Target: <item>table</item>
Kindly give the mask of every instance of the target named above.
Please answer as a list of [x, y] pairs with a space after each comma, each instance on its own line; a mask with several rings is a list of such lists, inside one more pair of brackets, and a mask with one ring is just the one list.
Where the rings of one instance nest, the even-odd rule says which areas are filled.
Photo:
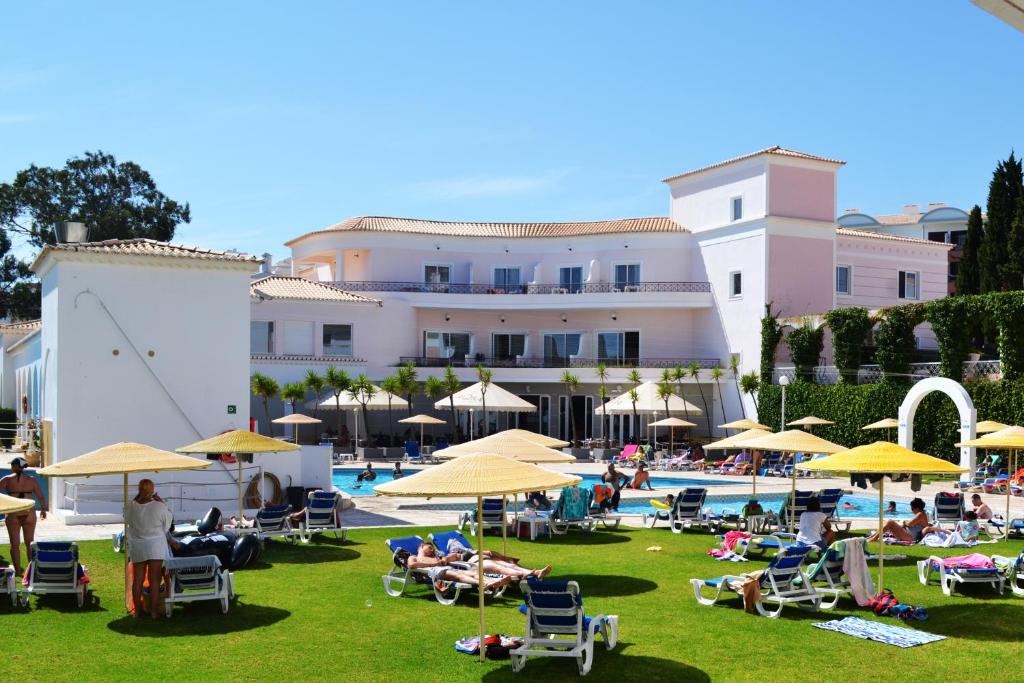
[[515, 536], [520, 539], [527, 535], [531, 541], [535, 541], [539, 533], [546, 533], [550, 538], [550, 528], [547, 516], [519, 516], [516, 521], [515, 528]]

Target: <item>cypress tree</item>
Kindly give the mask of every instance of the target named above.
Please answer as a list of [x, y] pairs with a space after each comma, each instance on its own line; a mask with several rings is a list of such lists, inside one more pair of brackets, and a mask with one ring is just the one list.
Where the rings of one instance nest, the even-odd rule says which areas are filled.
[[969, 215], [965, 240], [956, 280], [956, 293], [961, 294], [980, 294], [979, 250], [983, 237], [983, 225], [981, 207], [975, 204]]
[[1013, 290], [1019, 290], [1024, 289], [1024, 193], [1020, 193], [1017, 198], [1014, 216], [1010, 228], [1007, 248], [1008, 254], [1008, 260], [1004, 267], [1005, 277], [1007, 288]]
[[1024, 258], [1024, 254], [1011, 254], [1009, 242], [1012, 224], [1017, 210], [1017, 200], [1021, 196], [1023, 183], [1021, 162], [1011, 153], [1009, 158], [997, 165], [990, 184], [987, 208], [987, 223], [979, 251], [980, 288], [982, 293], [1010, 289], [1015, 279], [1019, 280], [1016, 263]]

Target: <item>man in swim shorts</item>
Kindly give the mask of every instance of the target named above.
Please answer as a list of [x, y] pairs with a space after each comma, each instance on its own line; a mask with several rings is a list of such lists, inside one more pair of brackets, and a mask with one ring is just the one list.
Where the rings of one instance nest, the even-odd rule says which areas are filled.
[[[37, 479], [28, 475], [25, 471], [27, 464], [25, 458], [18, 456], [9, 462], [13, 473], [0, 479], [0, 493], [5, 493], [17, 498], [30, 498], [34, 495], [41, 505], [40, 518], [45, 519], [47, 506], [45, 498]], [[20, 543], [23, 534], [27, 553], [33, 541], [36, 522], [36, 513], [33, 509], [23, 513], [7, 515], [5, 519], [10, 541], [12, 565], [17, 576], [21, 576]]]
[[356, 480], [357, 482], [372, 481], [376, 480], [376, 472], [373, 471], [372, 463], [367, 462], [365, 470], [357, 475]]

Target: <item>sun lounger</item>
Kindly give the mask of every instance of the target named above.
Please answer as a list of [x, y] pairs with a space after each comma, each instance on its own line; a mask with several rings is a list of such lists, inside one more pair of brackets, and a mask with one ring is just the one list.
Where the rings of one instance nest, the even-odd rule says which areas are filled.
[[787, 495], [777, 514], [777, 525], [781, 529], [790, 527], [790, 514], [794, 515], [794, 519], [798, 522], [801, 514], [806, 511], [807, 505], [814, 496], [814, 492], [798, 490], [795, 493], [795, 505], [793, 501], [793, 493], [791, 492]]
[[15, 573], [13, 567], [0, 568], [0, 594], [7, 594], [11, 601], [12, 606], [17, 606], [19, 599], [19, 594], [17, 587]]
[[[483, 498], [482, 503], [482, 511], [483, 529], [501, 529], [507, 522], [507, 510], [506, 503], [500, 498]], [[476, 535], [478, 521], [477, 510], [473, 509], [462, 513], [459, 518], [458, 526], [460, 530], [469, 525], [471, 535]]]
[[256, 533], [259, 540], [264, 541], [274, 537], [284, 537], [294, 543], [296, 536], [289, 518], [291, 507], [287, 504], [280, 505], [266, 505], [258, 511], [253, 524], [252, 530]]
[[[475, 588], [469, 584], [440, 579], [434, 580], [430, 569], [409, 569], [405, 562], [399, 561], [399, 550], [415, 556], [424, 540], [418, 536], [400, 538], [388, 539], [384, 541], [392, 553], [392, 567], [382, 578], [385, 591], [389, 596], [398, 597], [402, 595], [410, 583], [429, 585], [433, 591], [436, 599], [440, 604], [448, 606], [455, 604], [462, 590]], [[503, 585], [496, 591], [485, 591], [485, 596], [500, 597], [508, 586]], [[492, 579], [497, 577], [490, 575], [484, 575]]]
[[602, 524], [605, 528], [616, 529], [620, 526], [622, 516], [605, 510], [595, 502], [596, 498], [593, 491], [600, 486], [608, 486], [603, 484], [596, 484], [589, 495], [589, 515], [597, 523]]
[[527, 659], [533, 657], [563, 657], [576, 659], [580, 675], [586, 675], [592, 668], [596, 635], [601, 634], [607, 650], [613, 649], [617, 643], [618, 619], [616, 615], [586, 617], [579, 586], [575, 581], [541, 581], [530, 578], [519, 583], [525, 604], [519, 608], [526, 616], [526, 627], [523, 646], [510, 651], [513, 672], [519, 672], [524, 668]]
[[21, 595], [22, 604], [27, 605], [29, 595], [64, 594], [74, 594], [78, 607], [83, 607], [88, 589], [88, 578], [85, 568], [79, 561], [79, 550], [76, 542], [48, 542], [36, 541], [30, 545], [30, 563], [28, 571], [29, 577], [28, 585]]
[[1007, 581], [1011, 590], [1015, 595], [1024, 596], [1024, 551], [1018, 557], [1009, 557], [997, 555], [992, 555], [992, 560], [1003, 572], [1005, 581]]
[[330, 533], [344, 541], [347, 536], [347, 529], [341, 526], [338, 510], [338, 493], [324, 491], [311, 491], [308, 500], [303, 520], [299, 529], [293, 531], [304, 544], [308, 544], [315, 535], [322, 533]]
[[763, 557], [772, 551], [777, 555], [797, 544], [795, 535], [783, 532], [777, 532], [770, 534], [757, 534], [737, 542], [733, 552], [745, 558], [753, 552]]
[[593, 531], [596, 526], [597, 522], [590, 514], [591, 492], [577, 486], [562, 488], [558, 501], [549, 514], [549, 523], [553, 534], [565, 534], [571, 528], [577, 528], [587, 531]]
[[840, 519], [839, 510], [839, 504], [844, 493], [843, 489], [837, 488], [830, 489], [822, 489], [817, 492], [816, 497], [821, 507], [821, 512], [827, 515], [832, 526], [839, 530], [848, 531], [851, 525], [851, 521]]
[[996, 566], [979, 568], [955, 566], [947, 566], [947, 562], [942, 557], [933, 556], [917, 562], [919, 580], [923, 585], [927, 585], [933, 574], [937, 574], [944, 594], [949, 597], [957, 584], [976, 583], [990, 583], [998, 594], [1003, 594], [1005, 581], [1001, 570]]
[[215, 600], [219, 602], [222, 613], [228, 612], [231, 599], [234, 595], [232, 574], [227, 568], [222, 566], [217, 556], [213, 555], [195, 557], [168, 559], [165, 566], [170, 579], [170, 587], [165, 603], [165, 616], [171, 618], [174, 604], [207, 600]]
[[[780, 614], [785, 604], [796, 604], [802, 607], [817, 610], [823, 607], [823, 596], [811, 584], [802, 568], [810, 548], [806, 546], [794, 546], [776, 556], [762, 573], [759, 580], [761, 599], [754, 604], [760, 615], [776, 619]], [[709, 606], [715, 604], [724, 590], [740, 593], [746, 577], [728, 575], [704, 580], [691, 578], [691, 583], [695, 597], [700, 604]], [[714, 596], [710, 598], [704, 596], [703, 591], [706, 587], [715, 591]], [[774, 603], [778, 607], [773, 610], [767, 608], [765, 603]]]
[[965, 507], [964, 497], [960, 493], [944, 492], [940, 492], [935, 495], [934, 502], [934, 511], [933, 520], [936, 525], [940, 525], [944, 523], [955, 524], [963, 519]]
[[813, 587], [820, 593], [834, 596], [830, 602], [822, 601], [821, 609], [829, 609], [835, 606], [842, 595], [851, 594], [850, 583], [844, 571], [844, 558], [845, 548], [852, 543], [866, 543], [862, 537], [850, 539], [835, 541], [822, 555], [817, 562], [806, 571], [807, 577]]

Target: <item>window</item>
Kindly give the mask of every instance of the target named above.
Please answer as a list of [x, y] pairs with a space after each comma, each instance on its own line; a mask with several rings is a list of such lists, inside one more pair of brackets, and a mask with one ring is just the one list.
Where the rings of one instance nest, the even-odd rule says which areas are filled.
[[964, 248], [967, 232], [966, 230], [958, 230], [949, 232], [949, 242], [955, 245], [955, 249], [962, 249]]
[[559, 286], [571, 293], [578, 293], [582, 291], [582, 274], [583, 268], [579, 266], [573, 267], [560, 267]]
[[640, 284], [640, 264], [619, 264], [615, 266], [615, 288], [621, 290], [628, 286], [635, 286]]
[[738, 196], [731, 199], [731, 220], [734, 222], [742, 219], [742, 196]]
[[251, 321], [250, 326], [250, 351], [254, 354], [274, 354], [274, 349], [273, 339], [274, 335], [274, 323], [271, 321]]
[[851, 294], [851, 266], [836, 266], [836, 272], [835, 289], [836, 293], [847, 295]]
[[908, 271], [899, 271], [898, 280], [898, 297], [902, 299], [913, 299], [915, 300], [919, 298], [919, 273]]
[[284, 321], [284, 355], [311, 356], [314, 352], [314, 323], [310, 321]]
[[598, 361], [622, 365], [636, 362], [639, 358], [639, 331], [627, 331], [623, 332], [598, 332]]
[[469, 352], [471, 335], [467, 333], [453, 332], [442, 332], [424, 331], [424, 357], [442, 359], [462, 363]]
[[551, 367], [563, 367], [568, 365], [569, 356], [579, 355], [581, 333], [554, 333], [544, 335], [544, 355], [545, 365]]
[[734, 271], [729, 274], [729, 296], [732, 298], [739, 298], [742, 294], [742, 273], [739, 271]]
[[424, 283], [430, 285], [430, 289], [446, 293], [451, 282], [451, 267], [447, 265], [428, 264], [424, 266]]
[[492, 356], [495, 361], [515, 361], [517, 356], [522, 356], [525, 352], [525, 334], [516, 334], [496, 333], [492, 335]]
[[494, 288], [506, 291], [504, 292], [518, 291], [520, 287], [521, 281], [520, 275], [521, 271], [519, 267], [503, 267], [494, 269]]
[[323, 340], [323, 356], [353, 356], [352, 337], [352, 326], [347, 324], [324, 324], [322, 336]]

